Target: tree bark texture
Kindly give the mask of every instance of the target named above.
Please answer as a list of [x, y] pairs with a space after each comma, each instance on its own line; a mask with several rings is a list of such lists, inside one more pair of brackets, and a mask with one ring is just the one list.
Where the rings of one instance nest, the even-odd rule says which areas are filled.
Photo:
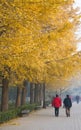
[[35, 84], [34, 83], [30, 83], [30, 102], [31, 104], [34, 103], [34, 92]]
[[17, 92], [16, 103], [16, 107], [22, 106], [21, 105], [21, 88], [19, 87], [17, 87]]
[[7, 78], [4, 78], [2, 81], [2, 93], [1, 106], [1, 111], [5, 111], [8, 110], [8, 90], [9, 90], [8, 86], [9, 82]]
[[21, 105], [24, 105], [26, 103], [26, 99], [27, 89], [28, 88], [24, 87], [22, 89], [22, 96], [21, 101]]

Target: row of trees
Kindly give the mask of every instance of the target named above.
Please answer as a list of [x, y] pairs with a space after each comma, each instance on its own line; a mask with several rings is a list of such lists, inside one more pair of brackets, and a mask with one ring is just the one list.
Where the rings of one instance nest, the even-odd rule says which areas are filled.
[[[1, 104], [0, 109], [0, 111], [4, 111], [6, 107], [7, 110], [9, 105], [9, 109], [12, 108], [16, 107], [16, 108], [26, 104], [37, 104], [44, 108], [46, 107], [45, 102], [45, 84], [30, 83], [28, 81], [24, 81], [23, 86], [24, 87], [9, 87], [9, 91], [7, 92], [8, 96], [7, 95], [8, 99], [8, 102], [6, 102], [6, 98], [4, 101], [3, 98], [3, 90], [2, 93], [0, 96], [2, 95], [2, 99], [4, 102], [5, 103]], [[1, 101], [1, 96], [0, 99]], [[1, 87], [0, 89], [1, 91]]]
[[[40, 107], [43, 107], [44, 109], [45, 105], [45, 85], [43, 84], [38, 84], [30, 83], [30, 104], [37, 104], [42, 106]], [[25, 86], [22, 88], [18, 87], [17, 90], [16, 104], [16, 107], [18, 107], [22, 105], [25, 105], [26, 103], [27, 91], [27, 87]]]
[[[24, 80], [28, 80], [29, 82], [36, 83], [42, 83], [55, 82], [57, 78], [64, 79], [71, 75], [73, 71], [74, 73], [75, 67], [75, 63], [72, 61], [76, 61], [76, 58], [72, 60], [70, 57], [69, 60], [64, 60], [71, 56], [76, 50], [76, 44], [78, 40], [77, 39], [75, 35], [79, 21], [80, 16], [77, 12], [77, 11], [78, 10], [73, 8], [73, 0], [68, 1], [68, 0], [35, 0], [11, 0], [13, 1], [5, 0], [1, 0], [0, 3], [0, 61], [1, 59], [0, 68], [0, 79], [2, 83], [2, 111], [4, 111], [8, 109], [8, 90], [9, 86], [13, 85], [14, 86], [18, 86], [20, 89], [23, 84]], [[71, 64], [71, 66], [67, 65]]]

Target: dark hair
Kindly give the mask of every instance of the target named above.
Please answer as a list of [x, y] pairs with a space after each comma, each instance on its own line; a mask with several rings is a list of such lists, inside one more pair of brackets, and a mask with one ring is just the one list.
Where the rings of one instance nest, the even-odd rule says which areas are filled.
[[56, 97], [58, 97], [58, 94], [56, 94]]
[[69, 95], [67, 95], [67, 98], [69, 98]]

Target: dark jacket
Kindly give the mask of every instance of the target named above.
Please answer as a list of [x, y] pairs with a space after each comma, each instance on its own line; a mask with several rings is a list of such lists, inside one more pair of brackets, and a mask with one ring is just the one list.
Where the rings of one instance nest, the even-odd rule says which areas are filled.
[[71, 108], [72, 107], [72, 103], [70, 98], [68, 97], [67, 96], [64, 100], [64, 102], [63, 102], [65, 107]]
[[61, 98], [59, 97], [55, 97], [52, 101], [52, 106], [56, 107], [54, 108], [59, 108], [61, 105]]

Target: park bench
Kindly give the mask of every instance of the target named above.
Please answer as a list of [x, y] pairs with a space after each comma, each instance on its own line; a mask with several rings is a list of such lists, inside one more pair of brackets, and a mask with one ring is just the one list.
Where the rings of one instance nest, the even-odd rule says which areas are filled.
[[20, 114], [18, 115], [22, 117], [24, 116], [27, 116], [30, 112], [30, 110], [24, 110], [26, 109], [22, 110]]
[[38, 110], [42, 108], [42, 106], [37, 106], [36, 105], [35, 110]]
[[[19, 116], [22, 117], [26, 116], [32, 111], [25, 109], [24, 109], [20, 112]], [[42, 108], [42, 106], [37, 106], [36, 105], [35, 110], [38, 110]]]

